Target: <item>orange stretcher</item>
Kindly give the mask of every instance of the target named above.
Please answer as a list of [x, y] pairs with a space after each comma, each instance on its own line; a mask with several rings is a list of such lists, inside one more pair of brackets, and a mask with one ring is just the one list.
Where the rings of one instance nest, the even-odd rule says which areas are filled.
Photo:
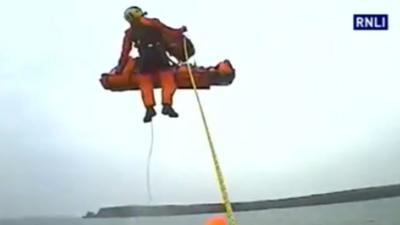
[[[197, 89], [210, 89], [211, 86], [227, 86], [231, 84], [235, 78], [235, 70], [229, 60], [223, 60], [214, 66], [208, 67], [190, 65]], [[119, 91], [140, 90], [139, 85], [139, 76], [144, 76], [137, 72], [136, 61], [137, 63], [137, 58], [130, 57], [128, 62], [121, 74], [116, 74], [114, 70], [108, 73], [101, 74], [100, 82], [104, 89], [112, 91]], [[186, 63], [181, 65], [177, 65], [172, 69], [175, 76], [176, 87], [179, 89], [193, 89]], [[154, 88], [160, 88], [160, 82], [159, 73], [151, 74], [151, 78], [153, 83]]]

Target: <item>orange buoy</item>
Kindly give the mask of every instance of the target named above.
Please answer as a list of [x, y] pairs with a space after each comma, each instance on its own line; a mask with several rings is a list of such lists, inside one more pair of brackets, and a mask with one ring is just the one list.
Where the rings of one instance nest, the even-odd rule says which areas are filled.
[[205, 225], [228, 225], [228, 223], [225, 217], [223, 216], [214, 216], [210, 218], [206, 221]]

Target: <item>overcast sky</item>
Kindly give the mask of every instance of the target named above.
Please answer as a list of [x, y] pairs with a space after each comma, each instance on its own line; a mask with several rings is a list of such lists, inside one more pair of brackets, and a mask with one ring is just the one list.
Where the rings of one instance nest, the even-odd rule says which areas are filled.
[[[172, 27], [188, 26], [188, 36], [197, 46], [196, 62], [205, 66], [213, 65], [226, 58], [230, 59], [237, 70], [237, 78], [231, 86], [214, 88], [200, 93], [232, 200], [236, 201], [284, 197], [400, 182], [400, 102], [400, 66], [400, 22], [398, 1], [332, 0], [328, 1], [308, 0], [262, 1], [256, 0], [238, 1], [195, 1], [61, 0], [57, 1], [43, 0], [30, 1], [14, 0], [0, 2], [0, 76], [0, 217], [31, 215], [70, 214], [76, 215], [105, 206], [132, 204], [148, 204], [145, 175], [146, 162], [150, 141], [150, 125], [142, 122], [144, 111], [139, 92], [112, 93], [103, 89], [98, 80], [101, 73], [109, 71], [118, 62], [123, 32], [128, 27], [122, 16], [124, 9], [135, 3], [149, 12], [149, 16], [157, 17]], [[176, 92], [175, 107], [180, 114], [179, 119], [170, 119], [162, 116], [158, 105], [159, 116], [154, 119], [155, 142], [152, 166], [154, 204], [216, 202], [220, 200], [208, 146], [193, 92], [185, 90]], [[352, 17], [353, 13], [389, 13], [389, 31], [357, 32], [352, 30]]]

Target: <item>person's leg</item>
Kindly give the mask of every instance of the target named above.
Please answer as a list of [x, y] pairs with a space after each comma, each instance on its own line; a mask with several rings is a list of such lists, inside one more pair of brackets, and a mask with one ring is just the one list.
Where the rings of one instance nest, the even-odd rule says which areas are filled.
[[163, 49], [159, 49], [159, 53], [158, 57], [159, 57], [158, 63], [160, 82], [162, 90], [161, 92], [162, 96], [162, 106], [163, 104], [162, 114], [167, 115], [171, 117], [178, 117], [178, 113], [174, 110], [172, 106], [173, 104], [173, 98], [177, 88], [175, 77], [175, 73], [171, 65], [168, 57]]
[[138, 85], [140, 89], [141, 93], [141, 96], [145, 107], [154, 107], [155, 105], [154, 93], [153, 88], [153, 82], [150, 75], [144, 74], [139, 74], [141, 75], [136, 75], [137, 77]]
[[153, 82], [150, 75], [145, 74], [136, 75], [138, 76], [139, 87], [141, 91], [142, 100], [146, 109], [146, 111], [145, 115], [143, 119], [144, 122], [150, 122], [155, 115], [156, 115], [156, 111], [154, 109], [155, 104], [154, 93]]
[[159, 77], [161, 87], [163, 110], [162, 108], [162, 113], [171, 117], [178, 117], [178, 115], [172, 107], [173, 99], [174, 94], [176, 90], [175, 75], [171, 68], [168, 57], [165, 53], [162, 48], [150, 48], [146, 49], [145, 54], [146, 58], [141, 65], [144, 72], [150, 74], [155, 74], [156, 72]]
[[172, 105], [173, 103], [173, 97], [175, 93], [176, 89], [176, 87], [175, 74], [170, 70], [166, 70], [164, 71], [160, 71], [159, 74], [160, 79], [160, 83], [162, 90], [161, 92], [162, 96], [162, 104], [168, 105]]
[[178, 117], [178, 113], [172, 108], [173, 100], [174, 95], [176, 90], [176, 86], [175, 75], [173, 71], [169, 69], [167, 69], [159, 72], [160, 81], [162, 90], [161, 92], [162, 94], [162, 104], [163, 106], [162, 113], [171, 117]]
[[155, 115], [156, 115], [156, 111], [154, 109], [155, 104], [154, 91], [154, 87], [152, 78], [151, 74], [148, 71], [149, 64], [149, 60], [150, 60], [147, 54], [143, 54], [139, 60], [139, 73], [141, 74], [136, 75], [141, 93], [142, 98], [144, 105], [146, 109], [145, 115], [143, 119], [144, 122], [150, 122]]

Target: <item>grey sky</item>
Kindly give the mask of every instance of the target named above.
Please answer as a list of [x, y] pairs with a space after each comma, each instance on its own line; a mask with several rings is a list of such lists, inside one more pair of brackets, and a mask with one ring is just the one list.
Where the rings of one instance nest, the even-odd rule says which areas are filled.
[[[399, 146], [400, 124], [399, 84], [400, 32], [398, 1], [320, 1], [314, 0], [260, 1], [256, 0], [240, 1], [133, 1], [77, 0], [52, 1], [48, 0], [26, 1], [1, 1], [0, 26], [2, 30], [0, 37], [0, 217], [46, 214], [78, 214], [101, 206], [125, 204], [147, 204], [145, 180], [146, 159], [150, 138], [150, 125], [141, 123], [144, 112], [139, 92], [113, 93], [102, 89], [98, 81], [99, 75], [115, 66], [119, 56], [123, 32], [127, 25], [122, 16], [123, 9], [133, 4], [141, 6], [153, 16], [174, 27], [187, 26], [189, 35], [196, 45], [196, 63], [209, 66], [229, 57], [237, 70], [237, 78], [232, 86], [200, 92], [227, 182], [232, 200], [249, 200], [281, 197], [400, 182]], [[193, 91], [178, 91], [175, 98], [175, 106], [180, 115], [179, 119], [167, 119], [160, 115], [155, 120], [155, 145], [152, 172], [155, 203], [188, 203], [220, 200], [210, 155]], [[352, 30], [352, 17], [353, 13], [388, 13], [390, 30], [386, 32], [356, 32]]]

